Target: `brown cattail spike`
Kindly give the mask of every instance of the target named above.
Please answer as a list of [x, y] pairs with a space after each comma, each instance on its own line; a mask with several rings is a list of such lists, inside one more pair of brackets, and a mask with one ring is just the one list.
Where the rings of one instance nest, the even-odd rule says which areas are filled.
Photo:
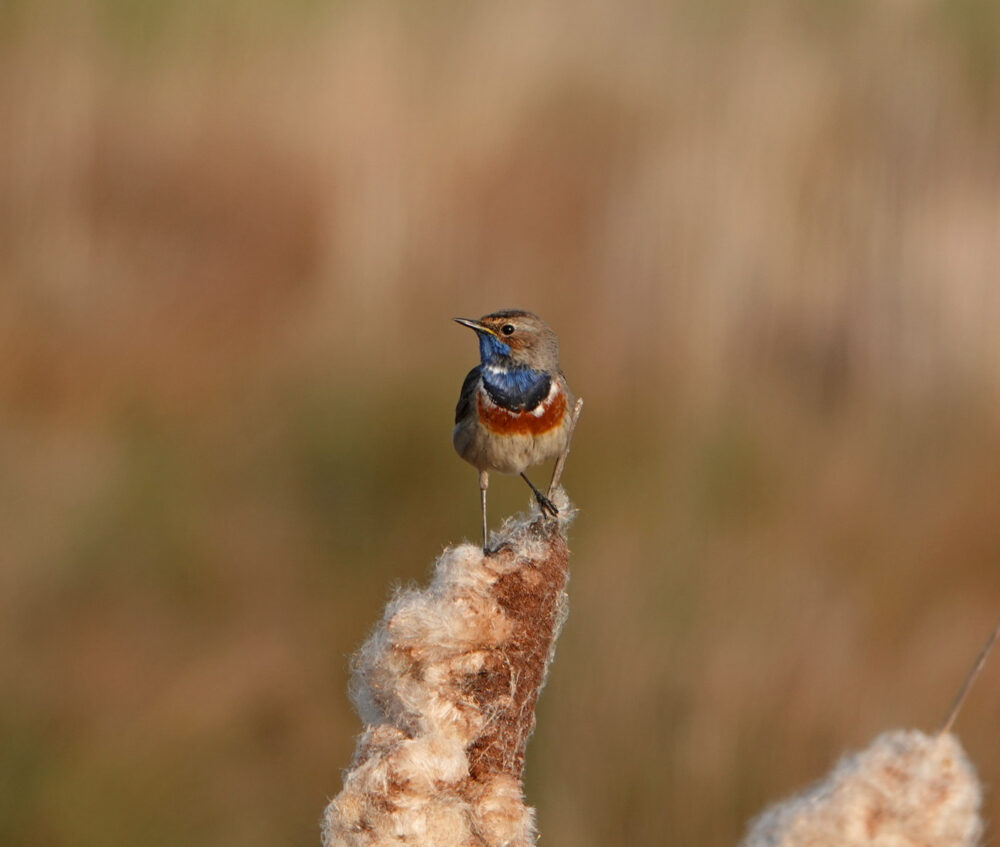
[[477, 546], [467, 544], [446, 550], [439, 558], [429, 587], [403, 591], [390, 601], [383, 619], [356, 657], [352, 695], [365, 726], [341, 793], [331, 802], [324, 815], [323, 836], [325, 847], [387, 847], [404, 843], [412, 847], [530, 847], [536, 840], [533, 810], [524, 803], [521, 784], [526, 744], [535, 724], [534, 708], [554, 652], [555, 641], [567, 612], [568, 551], [564, 532], [574, 512], [562, 488], [552, 492], [560, 513], [554, 521], [536, 510], [529, 516], [509, 521], [494, 537], [495, 551], [487, 555]]

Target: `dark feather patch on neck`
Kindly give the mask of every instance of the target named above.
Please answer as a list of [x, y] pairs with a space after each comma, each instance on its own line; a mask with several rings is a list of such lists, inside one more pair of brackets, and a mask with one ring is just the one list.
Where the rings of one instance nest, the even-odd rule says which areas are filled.
[[499, 406], [512, 411], [533, 411], [545, 398], [549, 392], [551, 384], [551, 377], [546, 373], [526, 368], [514, 368], [499, 370], [494, 370], [484, 367], [482, 371], [483, 385], [491, 400]]

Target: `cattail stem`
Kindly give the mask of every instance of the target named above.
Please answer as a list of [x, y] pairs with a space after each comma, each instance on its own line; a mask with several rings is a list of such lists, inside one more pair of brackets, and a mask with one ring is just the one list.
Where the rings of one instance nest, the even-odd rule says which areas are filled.
[[553, 492], [560, 483], [566, 460], [570, 450], [571, 441], [583, 407], [583, 398], [578, 398], [575, 403], [568, 430], [566, 447], [557, 459], [553, 470], [553, 474], [547, 494], [551, 498]]
[[966, 677], [957, 695], [938, 734], [946, 734], [950, 731], [961, 709], [973, 683], [981, 671], [1000, 634], [1000, 623], [994, 629], [981, 650], [975, 662]]

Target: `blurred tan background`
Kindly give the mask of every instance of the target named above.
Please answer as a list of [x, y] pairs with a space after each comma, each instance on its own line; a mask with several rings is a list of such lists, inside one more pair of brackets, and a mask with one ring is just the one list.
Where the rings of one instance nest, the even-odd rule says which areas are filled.
[[[476, 474], [453, 454], [449, 438], [458, 386], [477, 355], [472, 335], [449, 320], [512, 306], [539, 311], [561, 335], [565, 371], [587, 403], [564, 481], [581, 510], [572, 538], [571, 612], [528, 753], [527, 787], [546, 845], [732, 845], [762, 805], [820, 776], [838, 755], [890, 727], [936, 728], [1000, 607], [1000, 6], [990, 0], [695, 0], [510, 4], [243, 0], [8, 0], [0, 6], [0, 843], [30, 847], [318, 845], [318, 819], [350, 759], [359, 724], [345, 695], [349, 660], [395, 585], [425, 578], [438, 551], [479, 531]], [[1000, 667], [993, 660], [956, 727], [988, 785], [1000, 784]], [[491, 489], [491, 523], [528, 502], [521, 482], [499, 477]]]

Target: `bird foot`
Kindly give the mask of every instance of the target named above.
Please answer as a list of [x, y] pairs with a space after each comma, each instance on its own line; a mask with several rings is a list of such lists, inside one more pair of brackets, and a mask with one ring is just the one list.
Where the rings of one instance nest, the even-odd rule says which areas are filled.
[[491, 556], [496, 555], [505, 550], [510, 550], [514, 548], [514, 544], [509, 541], [501, 541], [492, 546], [484, 546], [483, 550], [484, 556]]
[[543, 514], [553, 517], [557, 517], [559, 513], [558, 509], [552, 501], [546, 496], [536, 492], [536, 499]]

